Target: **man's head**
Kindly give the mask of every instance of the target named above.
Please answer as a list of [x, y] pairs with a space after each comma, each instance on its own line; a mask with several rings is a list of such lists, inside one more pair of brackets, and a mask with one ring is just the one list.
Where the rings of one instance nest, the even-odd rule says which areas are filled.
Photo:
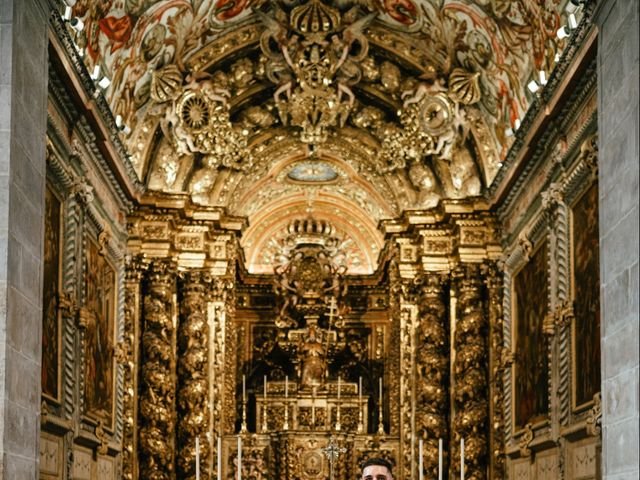
[[362, 464], [362, 480], [393, 480], [392, 471], [392, 466], [390, 462], [382, 458], [370, 458]]

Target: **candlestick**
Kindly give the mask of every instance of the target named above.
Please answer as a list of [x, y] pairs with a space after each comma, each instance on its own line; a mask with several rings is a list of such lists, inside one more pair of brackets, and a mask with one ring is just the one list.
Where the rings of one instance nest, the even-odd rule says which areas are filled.
[[242, 440], [241, 435], [238, 435], [237, 446], [237, 480], [241, 480], [242, 478]]
[[285, 398], [288, 398], [288, 376], [286, 376], [285, 379]]
[[383, 387], [382, 376], [379, 379], [379, 405], [378, 428], [378, 435], [384, 435], [383, 409]]
[[222, 440], [221, 436], [218, 436], [217, 441], [217, 480], [222, 480]]
[[242, 419], [241, 428], [240, 430], [242, 433], [247, 432], [247, 428], [246, 417], [247, 417], [246, 410], [246, 377], [243, 373], [242, 380]]
[[363, 421], [362, 400], [362, 376], [359, 377], [358, 400], [359, 398], [358, 405], [359, 418], [358, 422], [357, 431], [358, 433], [362, 433], [364, 428], [363, 427]]
[[423, 463], [423, 439], [419, 439], [419, 467], [418, 465], [419, 471], [419, 480], [424, 480]]
[[284, 407], [285, 407], [284, 417], [283, 430], [286, 430], [285, 431], [289, 429], [289, 424], [288, 420], [289, 416], [288, 397], [288, 376], [285, 376], [285, 403]]
[[263, 401], [262, 424], [262, 431], [265, 432], [268, 430], [267, 413], [267, 377], [265, 374], [264, 378], [263, 397], [264, 397]]
[[199, 436], [196, 436], [195, 443], [195, 464], [196, 480], [200, 480], [200, 449]]
[[245, 402], [246, 402], [246, 379], [245, 375], [243, 375], [242, 380], [242, 401]]
[[336, 419], [336, 423], [335, 430], [340, 432], [341, 428], [341, 417], [340, 406], [341, 384], [341, 378], [342, 377], [338, 376], [338, 383], [337, 398]]
[[461, 463], [461, 477], [460, 475], [461, 480], [464, 480], [465, 470], [465, 453], [464, 438], [461, 438], [460, 455], [461, 455], [460, 459]]
[[443, 440], [441, 437], [439, 440], [439, 455], [438, 476], [438, 480], [443, 480]]

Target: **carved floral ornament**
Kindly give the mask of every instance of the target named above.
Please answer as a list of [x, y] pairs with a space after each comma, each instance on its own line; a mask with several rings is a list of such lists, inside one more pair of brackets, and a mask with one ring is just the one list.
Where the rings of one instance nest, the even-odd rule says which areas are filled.
[[[354, 206], [354, 218], [374, 211], [374, 223], [407, 209], [433, 208], [441, 199], [462, 199], [475, 196], [491, 183], [512, 140], [504, 135], [528, 109], [530, 99], [524, 87], [535, 71], [551, 71], [559, 45], [554, 33], [561, 23], [557, 2], [468, 2], [457, 0], [344, 0], [337, 2], [314, 0], [247, 1], [207, 0], [188, 2], [97, 2], [78, 0], [72, 13], [82, 19], [86, 28], [74, 37], [90, 72], [97, 66], [112, 80], [105, 94], [115, 117], [119, 115], [132, 132], [122, 135], [135, 170], [151, 191], [189, 193], [197, 204], [228, 207], [232, 215], [243, 215], [249, 206], [255, 213], [289, 201], [318, 186], [298, 184], [284, 198], [281, 194], [290, 183], [270, 176], [271, 167], [281, 161], [328, 161], [358, 173], [349, 182], [363, 188], [345, 188], [339, 175], [331, 187]], [[382, 194], [356, 199], [362, 189]]]

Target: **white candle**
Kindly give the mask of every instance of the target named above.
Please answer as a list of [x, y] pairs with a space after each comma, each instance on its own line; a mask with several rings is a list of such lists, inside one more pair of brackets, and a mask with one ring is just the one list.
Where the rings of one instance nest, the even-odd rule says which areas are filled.
[[264, 393], [263, 391], [265, 402], [267, 398], [267, 377], [268, 376], [264, 375], [264, 389], [263, 387]]
[[439, 440], [439, 454], [438, 475], [438, 480], [443, 480], [442, 474], [443, 476], [443, 440], [441, 437]]
[[460, 452], [461, 458], [460, 456], [461, 466], [461, 480], [464, 480], [465, 470], [465, 466], [464, 459], [465, 455], [464, 438], [461, 438]]
[[362, 376], [360, 376], [359, 379], [359, 390], [358, 388], [359, 396], [359, 404], [363, 403], [362, 402]]
[[288, 398], [288, 376], [286, 376], [285, 379], [285, 398]]
[[241, 480], [242, 478], [242, 469], [241, 471], [242, 465], [242, 439], [240, 435], [238, 435], [237, 454], [237, 480]]
[[383, 386], [382, 377], [380, 377], [379, 380], [379, 408], [382, 409], [383, 395]]
[[246, 379], [245, 375], [243, 375], [242, 380], [242, 396], [243, 402], [246, 402]]
[[337, 395], [337, 399], [340, 400], [341, 390], [341, 378], [342, 377], [338, 376], [338, 384]]
[[419, 439], [419, 480], [424, 480], [423, 465], [423, 439]]
[[196, 480], [200, 480], [200, 449], [199, 436], [196, 436], [195, 443], [195, 462]]
[[217, 443], [217, 479], [221, 480], [222, 478], [222, 440], [221, 436], [218, 436]]

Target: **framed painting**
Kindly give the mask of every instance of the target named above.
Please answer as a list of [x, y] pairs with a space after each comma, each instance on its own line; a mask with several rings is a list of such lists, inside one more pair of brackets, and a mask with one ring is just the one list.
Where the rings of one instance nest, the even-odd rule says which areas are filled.
[[47, 185], [45, 192], [45, 227], [43, 285], [42, 351], [42, 363], [41, 372], [42, 396], [59, 404], [61, 391], [61, 323], [59, 305], [61, 288], [62, 232], [62, 202], [53, 190]]
[[600, 290], [599, 257], [598, 200], [598, 190], [596, 182], [573, 204], [571, 211], [572, 253], [571, 257], [572, 271], [572, 288], [574, 304], [574, 317], [572, 323], [572, 393], [574, 410], [590, 406], [593, 400], [593, 396], [601, 390], [600, 353]]
[[548, 257], [548, 250], [545, 240], [541, 246], [531, 255], [530, 260], [513, 276], [512, 293], [512, 312], [515, 324], [514, 333], [515, 356], [514, 367], [514, 421], [516, 430], [522, 428], [528, 423], [534, 424], [545, 420], [549, 409], [548, 391], [549, 373], [547, 343], [543, 330], [543, 323], [548, 311], [548, 277], [547, 273]]
[[112, 428], [114, 415], [115, 360], [113, 356], [116, 316], [117, 290], [117, 279], [116, 270], [105, 254], [93, 239], [89, 239], [86, 243], [86, 261], [84, 277], [85, 299], [84, 305], [89, 319], [85, 334], [85, 383], [84, 387], [85, 403], [85, 415], [97, 421], [102, 421], [106, 428]]

